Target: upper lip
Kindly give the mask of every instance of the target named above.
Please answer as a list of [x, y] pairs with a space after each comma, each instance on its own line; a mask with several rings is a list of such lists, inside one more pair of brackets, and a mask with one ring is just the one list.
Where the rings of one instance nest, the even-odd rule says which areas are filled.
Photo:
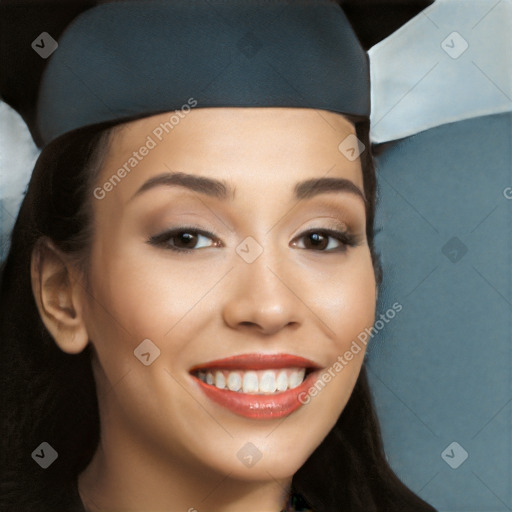
[[188, 371], [193, 372], [201, 370], [217, 368], [228, 369], [255, 370], [275, 369], [286, 368], [295, 368], [320, 369], [321, 366], [310, 360], [296, 355], [283, 353], [273, 354], [252, 353], [237, 355], [211, 361], [196, 365]]

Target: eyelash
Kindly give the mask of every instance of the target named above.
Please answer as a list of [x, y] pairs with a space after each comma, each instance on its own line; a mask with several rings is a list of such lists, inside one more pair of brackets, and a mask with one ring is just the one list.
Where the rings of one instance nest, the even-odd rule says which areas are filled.
[[[178, 253], [191, 253], [199, 249], [188, 249], [178, 248], [169, 244], [169, 241], [180, 234], [196, 234], [208, 237], [215, 241], [216, 237], [212, 232], [191, 226], [182, 226], [150, 237], [147, 242], [151, 245], [171, 250]], [[320, 234], [338, 240], [341, 245], [334, 249], [316, 251], [313, 249], [300, 248], [304, 250], [312, 250], [315, 252], [323, 252], [327, 253], [340, 252], [345, 252], [348, 247], [354, 247], [358, 245], [358, 237], [347, 231], [341, 231], [325, 228], [313, 228], [304, 232], [297, 238], [301, 239], [312, 234]]]

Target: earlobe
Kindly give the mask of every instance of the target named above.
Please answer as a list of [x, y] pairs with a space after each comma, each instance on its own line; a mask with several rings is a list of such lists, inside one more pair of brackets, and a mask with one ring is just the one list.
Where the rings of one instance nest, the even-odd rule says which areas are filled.
[[40, 316], [47, 329], [61, 350], [68, 353], [73, 354], [81, 352], [88, 344], [88, 337], [83, 316], [81, 285], [77, 271], [70, 263], [64, 254], [60, 251], [47, 239], [41, 239], [34, 248], [31, 260], [31, 271], [32, 289]]

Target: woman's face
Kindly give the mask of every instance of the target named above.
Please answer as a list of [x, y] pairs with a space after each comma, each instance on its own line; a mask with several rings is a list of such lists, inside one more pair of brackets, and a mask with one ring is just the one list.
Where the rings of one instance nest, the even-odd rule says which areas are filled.
[[212, 471], [251, 481], [291, 477], [331, 430], [353, 390], [363, 359], [364, 347], [349, 360], [345, 355], [360, 332], [374, 323], [376, 284], [365, 232], [365, 209], [360, 161], [347, 159], [337, 147], [355, 128], [342, 116], [331, 112], [289, 108], [199, 108], [181, 116], [179, 123], [165, 125], [171, 114], [163, 114], [128, 123], [115, 134], [95, 189], [93, 200], [94, 232], [88, 277], [89, 291], [83, 293], [86, 329], [97, 356], [93, 364], [98, 388], [104, 447], [110, 442], [180, 468], [180, 472]]

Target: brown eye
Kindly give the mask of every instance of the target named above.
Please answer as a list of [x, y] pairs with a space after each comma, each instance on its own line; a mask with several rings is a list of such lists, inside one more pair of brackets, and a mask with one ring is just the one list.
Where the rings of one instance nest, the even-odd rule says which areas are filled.
[[305, 249], [313, 248], [323, 250], [328, 246], [329, 241], [329, 237], [324, 235], [320, 233], [311, 233], [304, 237], [305, 241]]
[[181, 228], [173, 229], [152, 237], [148, 241], [149, 244], [178, 252], [191, 252], [198, 249], [211, 247], [220, 245], [218, 241], [215, 241], [215, 235], [207, 231], [194, 228], [187, 228], [183, 227]]
[[169, 240], [173, 240], [173, 245], [179, 248], [183, 248], [188, 249], [192, 248], [196, 245], [199, 238], [197, 234], [192, 234], [191, 232], [187, 232], [183, 231], [185, 232], [181, 232], [175, 236], [174, 236]]
[[344, 252], [348, 247], [352, 247], [358, 245], [358, 240], [356, 236], [346, 231], [341, 231], [326, 229], [313, 229], [302, 234], [297, 240], [305, 240], [302, 245], [294, 243], [297, 246], [302, 249], [309, 250], [314, 250], [320, 252]]

